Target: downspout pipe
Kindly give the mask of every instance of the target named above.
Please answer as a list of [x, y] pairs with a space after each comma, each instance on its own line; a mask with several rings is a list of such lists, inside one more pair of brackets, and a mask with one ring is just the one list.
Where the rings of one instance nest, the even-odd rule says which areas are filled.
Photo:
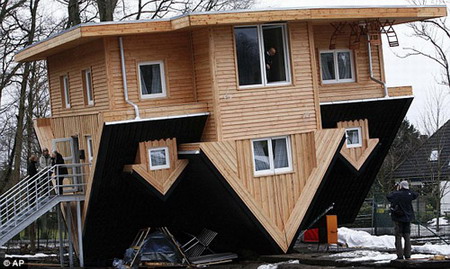
[[124, 92], [125, 101], [134, 107], [136, 117], [135, 118], [136, 120], [140, 119], [139, 108], [136, 104], [129, 100], [128, 95], [128, 91], [126, 74], [125, 59], [123, 46], [123, 42], [122, 37], [119, 37], [119, 44], [120, 50], [121, 64], [122, 76]]
[[385, 97], [385, 98], [389, 98], [388, 89], [385, 82], [382, 81], [377, 79], [373, 76], [373, 68], [372, 53], [371, 47], [370, 38], [369, 34], [367, 34], [368, 48], [369, 65], [370, 75], [370, 79], [375, 82], [382, 85], [384, 87]]

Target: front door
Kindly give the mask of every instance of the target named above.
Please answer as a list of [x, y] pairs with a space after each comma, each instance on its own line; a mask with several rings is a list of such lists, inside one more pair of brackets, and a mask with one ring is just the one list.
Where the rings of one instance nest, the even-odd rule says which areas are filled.
[[[79, 163], [79, 157], [77, 159], [78, 139], [75, 135], [75, 137], [52, 139], [52, 152], [56, 150], [58, 152], [62, 155], [64, 160], [65, 164], [69, 165]], [[71, 184], [79, 184], [80, 179], [78, 178], [80, 167], [74, 168], [68, 167], [68, 176], [64, 179], [63, 183], [64, 185]], [[71, 191], [76, 191], [76, 188], [64, 188], [64, 192]]]

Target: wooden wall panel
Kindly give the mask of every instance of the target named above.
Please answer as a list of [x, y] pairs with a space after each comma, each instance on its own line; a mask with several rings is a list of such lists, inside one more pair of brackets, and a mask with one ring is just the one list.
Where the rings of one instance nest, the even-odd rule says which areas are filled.
[[346, 143], [342, 146], [341, 153], [358, 171], [362, 166], [375, 147], [378, 143], [379, 139], [377, 138], [369, 138], [369, 124], [367, 119], [363, 120], [359, 120], [339, 122], [337, 123], [337, 127], [346, 129], [347, 128], [357, 127], [361, 127], [361, 131], [362, 143], [361, 147], [355, 147], [347, 148]]
[[413, 91], [411, 86], [403, 86], [399, 87], [389, 87], [388, 89], [389, 95], [390, 97], [405, 96], [409, 96], [413, 95]]
[[293, 171], [276, 175], [255, 177], [253, 172], [252, 145], [250, 139], [217, 142], [201, 143], [200, 148], [211, 161], [238, 195], [281, 248], [286, 250], [294, 236], [304, 215], [333, 157], [336, 153], [343, 136], [343, 129], [333, 129], [306, 133], [297, 133], [290, 136], [293, 160]]
[[[186, 32], [166, 33], [126, 36], [123, 38], [128, 87], [129, 99], [143, 108], [147, 107], [196, 102], [195, 93], [191, 38], [190, 32]], [[141, 99], [140, 94], [138, 74], [138, 63], [148, 61], [163, 61], [165, 66], [166, 87], [167, 97], [156, 98], [152, 99]], [[111, 84], [110, 94], [113, 98], [112, 105], [112, 109], [125, 109], [132, 110], [132, 106], [126, 103], [124, 98], [119, 46], [117, 38], [112, 37], [106, 39], [109, 58], [109, 69], [108, 73], [111, 74]]]
[[[354, 63], [356, 76], [356, 82], [345, 83], [325, 84], [320, 83], [319, 97], [321, 102], [327, 102], [345, 100], [352, 100], [385, 97], [384, 88], [379, 84], [370, 79], [369, 63], [366, 37], [362, 35], [359, 49], [353, 50]], [[320, 63], [319, 50], [329, 50], [330, 39], [333, 33], [334, 29], [331, 25], [327, 24], [322, 25], [316, 25], [313, 27], [314, 33], [314, 40], [316, 48], [317, 73], [319, 82], [321, 82], [320, 71]], [[384, 78], [384, 72], [381, 67], [382, 59], [380, 59], [381, 51], [381, 46], [372, 46], [373, 73], [375, 78], [379, 79]], [[349, 49], [350, 26], [346, 26], [343, 31], [344, 33], [338, 36], [336, 40], [336, 49]]]
[[237, 69], [236, 65], [233, 27], [231, 26], [213, 28], [214, 56], [214, 68], [219, 104], [217, 108], [221, 118], [216, 122], [223, 140], [263, 137], [284, 133], [294, 133], [311, 131], [317, 129], [310, 52], [307, 23], [289, 23], [288, 27], [292, 80], [292, 85], [273, 87], [266, 87], [239, 89], [237, 79]]
[[[82, 213], [83, 221], [84, 222], [85, 213], [88, 206], [93, 176], [89, 171], [95, 171], [95, 167], [104, 120], [101, 114], [95, 113], [97, 114], [93, 114], [65, 117], [56, 117], [36, 120], [34, 125], [42, 147], [46, 147], [52, 150], [52, 139], [59, 138], [68, 138], [77, 135], [79, 140], [79, 149], [85, 149], [86, 159], [84, 162], [88, 162], [88, 156], [86, 136], [91, 136], [93, 144], [93, 153], [94, 157], [91, 167], [87, 167], [84, 171], [86, 173], [85, 177], [86, 183], [86, 196]], [[62, 151], [67, 151], [67, 149], [58, 149]]]
[[[54, 55], [47, 59], [52, 115], [54, 116], [73, 115], [83, 113], [91, 113], [109, 109], [109, 102], [105, 58], [103, 40], [100, 39], [60, 53]], [[92, 80], [94, 96], [94, 105], [90, 106], [85, 104], [82, 74], [82, 70], [90, 68], [92, 71]], [[62, 102], [60, 76], [65, 75], [67, 73], [69, 77], [69, 97], [71, 108], [66, 108]]]
[[240, 140], [236, 141], [236, 148], [238, 172], [238, 176], [242, 183], [253, 197], [260, 205], [273, 222], [276, 223], [279, 230], [284, 228], [283, 223], [286, 223], [295, 204], [312, 170], [316, 165], [314, 134], [312, 131], [308, 133], [295, 134], [290, 136], [292, 155], [293, 171], [288, 173], [266, 176], [254, 176], [254, 169], [251, 140]]
[[[165, 195], [187, 165], [189, 160], [178, 160], [176, 137], [171, 139], [164, 139], [152, 141], [148, 141], [139, 143], [139, 149], [137, 153], [136, 160], [134, 165], [126, 165], [123, 170], [130, 172], [133, 170], [139, 174], [142, 177], [151, 185], [162, 194]], [[164, 147], [167, 146], [169, 151], [169, 157], [170, 167], [166, 169], [151, 170], [149, 164], [150, 163], [148, 151], [150, 148]]]
[[211, 49], [212, 43], [210, 40], [211, 30], [207, 28], [208, 29], [194, 30], [192, 32], [194, 63], [195, 81], [197, 101], [200, 102], [207, 103], [210, 114], [206, 123], [202, 139], [202, 141], [217, 141], [217, 134], [215, 118], [217, 116], [215, 111], [216, 97], [216, 93], [214, 87], [211, 60]]

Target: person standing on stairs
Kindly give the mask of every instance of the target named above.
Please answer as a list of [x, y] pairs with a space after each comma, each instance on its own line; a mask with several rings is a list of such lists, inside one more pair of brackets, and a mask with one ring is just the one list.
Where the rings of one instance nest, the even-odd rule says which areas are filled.
[[64, 166], [65, 163], [63, 157], [60, 153], [55, 150], [52, 154], [52, 166], [54, 165], [58, 165], [56, 168], [57, 185], [59, 185], [59, 189], [58, 194], [63, 194], [63, 181], [65, 177], [68, 173], [68, 171], [67, 167]]
[[[38, 160], [36, 155], [32, 154], [29, 158], [27, 169], [28, 178], [32, 178], [33, 177], [38, 173], [37, 170], [37, 160]], [[28, 197], [32, 197], [29, 200], [30, 205], [34, 205], [36, 201], [36, 180], [32, 180], [28, 186]]]

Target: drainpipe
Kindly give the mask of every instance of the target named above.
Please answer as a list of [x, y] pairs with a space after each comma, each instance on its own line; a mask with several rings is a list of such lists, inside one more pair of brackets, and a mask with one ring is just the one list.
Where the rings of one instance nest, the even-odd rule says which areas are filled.
[[379, 84], [380, 84], [384, 87], [385, 97], [386, 98], [390, 97], [389, 96], [387, 87], [385, 82], [382, 81], [377, 79], [373, 76], [373, 72], [372, 59], [371, 50], [370, 37], [367, 33], [368, 47], [369, 65], [370, 75], [370, 79], [374, 81]]
[[128, 95], [128, 91], [126, 75], [125, 59], [124, 55], [123, 42], [122, 37], [119, 37], [119, 45], [120, 49], [121, 65], [122, 74], [124, 93], [125, 101], [134, 107], [136, 117], [135, 118], [136, 120], [140, 119], [139, 109], [137, 105], [129, 100]]

